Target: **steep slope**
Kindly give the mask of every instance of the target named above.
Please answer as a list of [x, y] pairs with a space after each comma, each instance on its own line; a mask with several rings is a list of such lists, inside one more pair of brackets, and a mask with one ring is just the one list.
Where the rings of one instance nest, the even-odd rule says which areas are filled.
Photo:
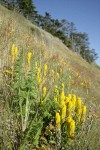
[[[45, 140], [42, 142], [47, 142], [45, 145], [47, 146], [49, 142], [48, 138], [49, 132], [47, 132], [48, 127], [54, 129], [53, 133], [55, 138], [54, 116], [56, 108], [52, 114], [51, 107], [52, 109], [56, 102], [50, 103], [55, 98], [53, 94], [53, 90], [56, 85], [59, 86], [59, 93], [61, 92], [60, 90], [65, 88], [66, 94], [74, 94], [81, 97], [87, 107], [88, 112], [87, 123], [85, 127], [88, 133], [85, 133], [83, 127], [83, 136], [80, 132], [75, 142], [77, 143], [77, 139], [82, 139], [86, 134], [84, 141], [80, 146], [76, 144], [76, 149], [82, 149], [81, 146], [83, 146], [83, 149], [89, 149], [88, 146], [90, 146], [90, 150], [98, 149], [99, 146], [97, 142], [99, 135], [99, 116], [100, 86], [100, 68], [94, 64], [90, 64], [81, 58], [78, 54], [73, 52], [66, 47], [59, 39], [44, 31], [31, 23], [18, 13], [8, 10], [0, 5], [0, 84], [0, 104], [1, 102], [0, 109], [2, 123], [4, 127], [4, 133], [2, 139], [4, 145], [1, 146], [4, 148], [9, 149], [10, 146], [14, 144], [18, 146], [20, 143], [18, 139], [22, 140], [22, 149], [23, 149], [23, 146], [32, 146], [29, 150], [34, 149], [34, 145], [38, 145], [38, 139], [35, 144], [35, 139], [44, 138], [40, 141]], [[18, 87], [21, 89], [17, 91], [23, 90], [21, 97], [25, 102], [27, 95], [28, 88], [32, 90], [30, 94], [34, 101], [36, 100], [35, 105], [32, 102], [32, 110], [28, 113], [33, 113], [37, 111], [36, 117], [30, 119], [35, 120], [33, 125], [35, 129], [28, 127], [26, 131], [26, 122], [30, 121], [28, 118], [27, 111], [29, 108], [27, 107], [28, 103], [26, 100], [26, 107], [24, 105], [24, 101], [19, 104], [20, 95], [15, 94]], [[19, 54], [20, 59], [18, 59], [18, 63], [14, 70], [12, 66], [12, 47], [18, 48]], [[48, 103], [51, 106], [49, 113], [48, 112], [49, 106], [48, 104], [46, 108], [41, 98], [42, 93], [39, 96], [39, 92], [41, 93], [43, 87], [46, 87], [48, 89], [46, 99]], [[43, 81], [40, 82], [40, 78], [36, 78], [34, 76], [38, 75], [38, 77], [43, 70], [44, 65], [46, 72], [41, 75], [44, 75]], [[17, 117], [20, 116], [19, 106], [23, 105], [23, 108], [20, 108], [22, 112], [21, 113], [23, 127], [20, 123], [21, 121], [17, 122]], [[32, 144], [26, 143], [31, 141], [30, 136], [23, 136], [24, 134], [26, 135], [30, 134], [36, 135]], [[14, 110], [11, 104], [12, 98], [16, 102], [17, 100], [17, 104]], [[56, 149], [52, 146], [56, 145], [52, 139], [52, 134], [51, 137], [51, 150]], [[11, 133], [7, 128], [7, 132], [5, 132], [6, 126], [7, 121], [8, 126], [12, 125], [10, 129]], [[30, 60], [32, 56], [31, 69], [34, 72], [29, 71], [30, 65]], [[22, 70], [20, 72], [19, 62], [23, 64]], [[90, 129], [93, 123], [95, 117], [95, 125], [91, 131]], [[13, 139], [10, 135], [12, 132], [12, 128], [14, 133], [13, 135], [15, 137]], [[51, 122], [45, 116], [52, 117]], [[13, 113], [16, 109], [18, 106], [18, 113]], [[41, 84], [40, 88], [37, 83], [37, 79]], [[41, 107], [42, 112], [39, 114], [38, 109], [39, 111]], [[27, 62], [29, 63], [29, 67], [27, 70]], [[30, 78], [31, 72], [33, 76]], [[48, 135], [44, 135], [46, 131]], [[8, 132], [9, 136], [5, 136]], [[26, 120], [24, 125], [23, 120]], [[27, 53], [29, 55], [27, 60]], [[43, 124], [45, 125], [42, 130]], [[27, 77], [29, 72], [29, 78]], [[23, 81], [24, 77], [25, 79], [24, 83]], [[23, 87], [20, 87], [22, 83]], [[26, 90], [24, 94], [23, 93], [24, 90]], [[37, 117], [41, 119], [39, 121]], [[90, 125], [88, 130], [88, 124]], [[85, 142], [89, 139], [89, 142]], [[51, 116], [47, 115], [50, 113]], [[44, 115], [43, 118], [40, 116]], [[47, 65], [49, 69], [47, 70]], [[14, 78], [16, 80], [13, 82]], [[46, 94], [46, 89], [44, 94]], [[47, 111], [43, 114], [41, 113]], [[84, 142], [87, 144], [85, 146]], [[15, 82], [15, 85], [12, 84]], [[35, 126], [35, 122], [37, 123]], [[29, 149], [28, 147], [25, 149]], [[38, 149], [40, 150], [40, 146]], [[43, 74], [48, 73], [45, 75]], [[46, 123], [49, 122], [49, 124]], [[79, 136], [82, 135], [82, 137]]]
[[69, 50], [58, 38], [54, 37], [50, 34], [46, 32], [32, 24], [22, 16], [17, 14], [16, 12], [12, 12], [1, 6], [0, 7], [0, 51], [0, 67], [2, 70], [3, 66], [8, 66], [8, 58], [7, 56], [11, 47], [11, 46], [13, 43], [19, 47], [17, 48], [23, 49], [26, 51], [30, 50], [37, 51], [41, 48], [39, 47], [44, 47], [46, 51], [47, 52], [51, 52], [54, 57], [56, 57], [55, 55], [59, 56], [64, 59], [69, 67], [70, 68], [73, 70], [73, 69], [81, 75], [85, 82], [86, 79], [87, 81], [90, 80], [92, 88], [91, 90], [92, 90], [94, 94], [97, 97], [98, 101], [100, 96], [99, 93], [100, 75], [100, 68], [95, 65], [94, 64], [90, 65], [77, 54]]

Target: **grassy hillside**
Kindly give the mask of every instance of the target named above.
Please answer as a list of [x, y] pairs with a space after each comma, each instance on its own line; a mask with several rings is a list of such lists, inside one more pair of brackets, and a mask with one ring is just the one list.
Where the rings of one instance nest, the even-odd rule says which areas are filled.
[[[50, 34], [44, 31], [31, 23], [22, 16], [15, 12], [10, 11], [0, 5], [0, 85], [1, 83], [0, 89], [1, 109], [0, 107], [1, 119], [1, 129], [2, 133], [1, 138], [1, 148], [5, 150], [6, 149], [22, 149], [20, 150], [29, 149], [54, 149], [78, 149], [87, 150], [85, 149], [94, 150], [99, 150], [100, 143], [98, 139], [99, 135], [99, 117], [100, 87], [100, 69], [97, 65], [93, 64], [90, 65], [77, 54], [68, 49], [59, 39], [54, 37]], [[60, 95], [62, 91], [69, 99], [68, 95], [73, 96], [73, 94], [81, 98], [84, 103], [87, 107], [87, 120], [86, 124], [80, 125], [75, 119], [76, 127], [76, 138], [69, 137], [69, 133], [65, 134], [63, 130], [63, 126], [65, 127], [65, 120], [61, 119], [61, 124], [60, 124], [62, 132], [61, 133], [56, 129], [55, 112], [62, 112], [62, 108], [60, 103], [55, 101], [55, 96], [58, 96], [59, 99], [62, 99]], [[59, 95], [55, 95], [56, 94], [52, 92], [56, 85], [57, 86]], [[30, 94], [32, 98], [26, 99], [27, 95], [30, 96]], [[75, 112], [71, 112], [73, 118], [75, 118], [74, 113]], [[46, 87], [45, 93], [43, 97], [43, 91]], [[20, 89], [22, 95], [18, 94]], [[67, 108], [69, 103], [66, 102], [66, 106]], [[34, 103], [29, 101], [29, 99], [34, 101]], [[12, 54], [13, 49], [16, 53]], [[59, 140], [58, 136], [61, 136], [61, 139]], [[62, 145], [59, 148], [59, 142]], [[48, 132], [48, 128], [52, 128]], [[19, 102], [21, 98], [23, 101]], [[81, 130], [79, 126], [82, 126]], [[80, 129], [80, 132], [77, 131]]]

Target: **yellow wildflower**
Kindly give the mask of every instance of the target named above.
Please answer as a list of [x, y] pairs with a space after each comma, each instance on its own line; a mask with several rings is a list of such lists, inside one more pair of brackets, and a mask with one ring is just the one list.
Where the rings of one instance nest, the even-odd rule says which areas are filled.
[[77, 103], [77, 107], [80, 108], [81, 108], [82, 102], [81, 98], [78, 98], [76, 102]]
[[47, 96], [46, 95], [46, 87], [43, 87], [43, 92], [42, 90], [43, 94], [43, 97]]
[[5, 72], [12, 75], [13, 73], [11, 71], [7, 70], [5, 70]]
[[60, 94], [60, 98], [61, 100], [65, 100], [65, 94], [63, 90]]
[[60, 115], [57, 111], [56, 114], [56, 119], [55, 117], [56, 121], [56, 125], [59, 130], [60, 128]]
[[18, 53], [18, 49], [19, 48], [15, 47], [15, 59], [17, 59]]
[[41, 77], [39, 75], [37, 78], [38, 83], [42, 82], [41, 81]]
[[16, 47], [15, 44], [12, 44], [12, 53], [13, 53]]
[[65, 104], [62, 108], [62, 122], [66, 121], [65, 120], [66, 114], [66, 106]]
[[72, 113], [72, 108], [73, 106], [71, 101], [70, 100], [67, 104], [67, 116], [70, 116]]
[[68, 97], [71, 101], [72, 95], [71, 94], [68, 94]]
[[73, 108], [75, 108], [76, 104], [76, 95], [74, 95], [73, 94], [72, 99]]
[[62, 109], [65, 105], [65, 101], [63, 99], [60, 104], [61, 106]]
[[44, 70], [46, 73], [47, 69], [47, 64], [44, 64]]
[[82, 109], [81, 117], [81, 121], [85, 122], [86, 116], [86, 106], [83, 106]]
[[60, 77], [59, 73], [56, 73], [56, 77], [59, 78]]
[[70, 99], [67, 97], [65, 97], [65, 99], [66, 105], [68, 103]]
[[12, 46], [11, 52], [12, 64], [15, 62], [16, 58], [16, 56], [15, 51], [16, 47], [14, 43]]
[[75, 121], [73, 119], [70, 123], [70, 127], [69, 132], [70, 137], [74, 137], [75, 131]]
[[28, 56], [27, 57], [28, 61], [28, 65], [30, 65], [30, 60], [32, 56], [32, 53], [30, 52], [28, 52]]
[[70, 116], [68, 116], [66, 120], [69, 124], [72, 120], [72, 117]]
[[71, 110], [73, 106], [72, 101], [69, 101], [67, 105], [69, 110]]

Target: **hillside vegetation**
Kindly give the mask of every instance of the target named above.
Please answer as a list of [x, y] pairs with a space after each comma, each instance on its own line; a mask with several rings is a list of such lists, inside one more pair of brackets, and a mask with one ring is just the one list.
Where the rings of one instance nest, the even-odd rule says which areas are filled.
[[0, 135], [1, 141], [1, 149], [6, 150], [23, 150], [27, 149], [34, 150], [32, 149], [45, 150], [49, 149], [54, 150], [67, 150], [65, 149], [76, 150], [95, 150], [93, 149], [99, 150], [100, 143], [99, 138], [100, 134], [98, 131], [100, 130], [99, 125], [99, 121], [100, 83], [100, 68], [95, 64], [89, 64], [84, 60], [76, 53], [71, 51], [57, 38], [37, 27], [20, 15], [7, 9], [0, 5], [0, 104], [1, 121], [0, 129], [2, 134]]

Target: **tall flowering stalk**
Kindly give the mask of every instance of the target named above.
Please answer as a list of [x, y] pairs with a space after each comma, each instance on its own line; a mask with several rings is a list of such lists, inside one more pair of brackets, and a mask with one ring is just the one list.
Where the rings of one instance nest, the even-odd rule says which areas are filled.
[[65, 94], [63, 90], [60, 94], [60, 99], [61, 101], [65, 100]]
[[61, 122], [60, 115], [57, 111], [56, 113], [55, 119], [56, 121], [56, 125], [57, 129], [60, 129], [61, 125]]
[[86, 106], [84, 106], [82, 107], [81, 120], [83, 122], [85, 122], [86, 118]]
[[70, 115], [69, 117], [68, 115], [66, 122], [67, 121], [68, 130], [67, 128], [68, 132], [67, 130], [69, 137], [74, 137], [75, 133], [75, 122]]
[[75, 111], [76, 115], [75, 113], [77, 121], [79, 121], [80, 122], [82, 110], [82, 102], [81, 98], [78, 98], [76, 101], [76, 106]]
[[75, 121], [73, 120], [71, 120], [69, 127], [69, 135], [70, 137], [74, 137], [75, 131]]
[[31, 52], [28, 52], [27, 57], [28, 66], [28, 70], [30, 70], [30, 66], [32, 54]]
[[41, 68], [39, 67], [37, 67], [37, 72], [36, 70], [37, 76], [37, 81], [39, 85], [41, 82]]
[[46, 95], [46, 87], [43, 87], [42, 91], [43, 99]]
[[72, 108], [73, 106], [72, 101], [69, 101], [67, 104], [67, 116], [71, 116], [72, 114]]
[[66, 117], [66, 105], [64, 104], [62, 108], [62, 122], [64, 122]]
[[18, 57], [18, 48], [14, 45], [16, 44], [13, 44], [11, 50], [11, 55], [12, 67], [13, 69], [13, 66], [16, 61]]
[[76, 95], [74, 95], [76, 94], [72, 95], [72, 103], [74, 110], [76, 106]]

